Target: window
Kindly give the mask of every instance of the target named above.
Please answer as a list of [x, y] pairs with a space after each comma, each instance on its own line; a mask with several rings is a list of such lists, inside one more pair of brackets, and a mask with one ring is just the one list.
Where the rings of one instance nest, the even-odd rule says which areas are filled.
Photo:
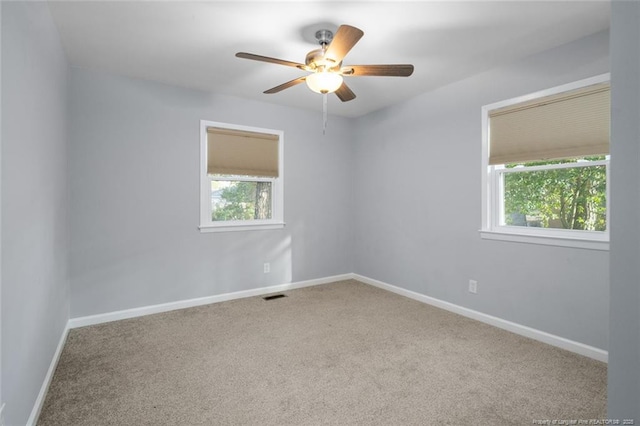
[[608, 193], [610, 101], [608, 74], [483, 107], [483, 213], [481, 234], [483, 238], [607, 250], [609, 238]]
[[201, 209], [200, 230], [204, 232], [274, 229], [283, 228], [283, 132], [281, 131], [226, 124], [202, 120], [201, 125]]

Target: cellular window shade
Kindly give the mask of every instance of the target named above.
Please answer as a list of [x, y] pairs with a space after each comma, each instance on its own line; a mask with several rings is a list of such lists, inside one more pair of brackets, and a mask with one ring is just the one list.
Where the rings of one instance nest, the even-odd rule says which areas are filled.
[[207, 131], [207, 142], [208, 152], [207, 173], [211, 175], [231, 175], [265, 177], [278, 177], [279, 173], [278, 155], [279, 143], [279, 137], [275, 135], [228, 129], [209, 127]]
[[529, 101], [494, 110], [489, 113], [489, 165], [519, 163], [551, 159], [568, 158], [609, 154], [610, 106], [610, 92], [608, 83], [604, 83]]

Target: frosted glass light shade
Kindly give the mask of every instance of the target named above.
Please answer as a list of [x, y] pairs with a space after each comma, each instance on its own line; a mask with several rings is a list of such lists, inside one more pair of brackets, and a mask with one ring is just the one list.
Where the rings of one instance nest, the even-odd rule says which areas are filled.
[[307, 85], [312, 91], [323, 94], [335, 92], [342, 85], [343, 81], [343, 77], [339, 74], [332, 72], [322, 71], [324, 72], [318, 72], [308, 75], [305, 81]]

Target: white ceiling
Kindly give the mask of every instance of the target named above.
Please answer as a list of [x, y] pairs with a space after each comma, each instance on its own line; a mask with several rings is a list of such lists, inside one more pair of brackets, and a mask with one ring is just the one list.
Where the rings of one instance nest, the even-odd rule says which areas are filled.
[[318, 2], [298, 1], [272, 2], [170, 1], [166, 2], [146, 1], [51, 1], [51, 9], [71, 65], [284, 105], [317, 110], [321, 109], [321, 96], [312, 92], [303, 84], [272, 95], [262, 94], [264, 90], [306, 74], [294, 68], [236, 58], [234, 53], [243, 51], [302, 63], [307, 52], [315, 48], [314, 31], [323, 28], [333, 29], [344, 23], [363, 29], [365, 35], [344, 60], [344, 64], [413, 63], [416, 69], [412, 77], [351, 77], [346, 80], [358, 98], [344, 104], [331, 94], [329, 113], [352, 117], [359, 116], [510, 61], [542, 51], [608, 28], [610, 5], [608, 1], [459, 1]]

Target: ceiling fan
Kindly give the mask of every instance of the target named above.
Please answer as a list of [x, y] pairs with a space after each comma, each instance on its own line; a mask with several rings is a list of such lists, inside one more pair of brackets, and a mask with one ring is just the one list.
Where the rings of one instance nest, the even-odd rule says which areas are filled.
[[315, 36], [321, 47], [308, 53], [304, 64], [243, 52], [236, 53], [236, 57], [294, 67], [310, 72], [311, 74], [289, 81], [265, 91], [264, 94], [273, 94], [304, 82], [314, 92], [325, 94], [334, 92], [343, 103], [352, 100], [357, 97], [344, 81], [343, 76], [389, 76], [408, 77], [413, 73], [414, 67], [410, 64], [360, 65], [341, 66], [343, 59], [365, 33], [361, 30], [350, 25], [341, 25], [334, 35], [330, 30], [323, 29], [316, 32]]

